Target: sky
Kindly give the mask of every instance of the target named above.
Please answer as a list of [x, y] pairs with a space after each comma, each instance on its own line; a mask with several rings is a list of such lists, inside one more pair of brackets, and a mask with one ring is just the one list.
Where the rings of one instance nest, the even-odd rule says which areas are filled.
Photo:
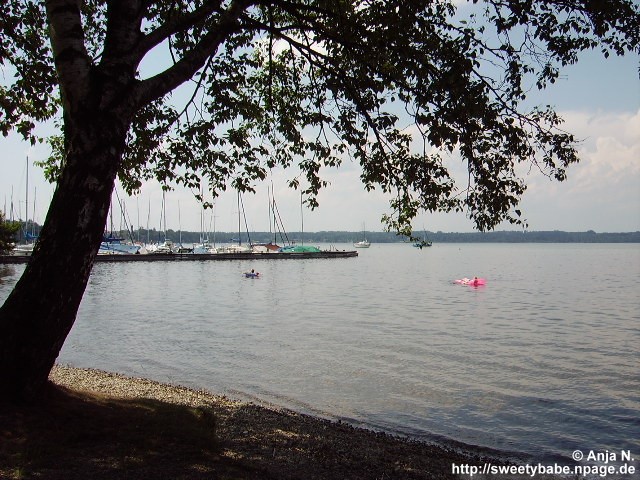
[[[530, 232], [548, 230], [614, 232], [640, 231], [640, 57], [631, 55], [606, 59], [596, 53], [583, 54], [578, 63], [564, 70], [562, 78], [554, 85], [530, 98], [535, 103], [552, 105], [565, 120], [564, 128], [582, 140], [579, 149], [581, 162], [568, 168], [568, 179], [563, 182], [552, 181], [534, 170], [526, 173], [525, 180], [528, 185], [520, 206]], [[331, 184], [318, 195], [320, 207], [314, 211], [300, 207], [300, 192], [287, 188], [286, 183], [296, 172], [276, 170], [268, 182], [257, 186], [256, 194], [243, 194], [244, 210], [249, 231], [269, 231], [268, 189], [273, 183], [278, 210], [287, 231], [383, 231], [381, 216], [389, 211], [389, 198], [378, 191], [366, 192], [360, 182], [358, 165], [347, 161], [338, 169], [325, 170], [324, 176]], [[46, 145], [31, 146], [15, 135], [0, 139], [0, 208], [10, 217], [12, 203], [17, 217], [24, 218], [25, 203], [29, 204], [28, 218], [42, 224], [54, 189], [44, 178], [42, 171], [32, 163], [44, 159], [49, 155]], [[138, 197], [130, 198], [117, 186], [118, 194], [124, 201], [128, 219], [137, 227], [161, 229], [162, 191], [157, 181], [144, 184]], [[176, 190], [166, 194], [166, 222], [169, 229], [200, 232], [202, 209], [190, 191]], [[237, 194], [229, 191], [216, 200], [215, 209], [204, 212], [206, 229], [229, 232], [238, 230]], [[413, 224], [414, 229], [447, 232], [473, 232], [473, 224], [464, 214], [424, 213], [418, 216]], [[464, 173], [459, 159], [451, 158], [450, 164], [453, 175]], [[122, 223], [122, 213], [114, 211], [114, 227], [119, 228]], [[495, 230], [516, 230], [520, 228], [506, 223], [498, 226]], [[27, 167], [28, 162], [28, 197], [26, 193]]]

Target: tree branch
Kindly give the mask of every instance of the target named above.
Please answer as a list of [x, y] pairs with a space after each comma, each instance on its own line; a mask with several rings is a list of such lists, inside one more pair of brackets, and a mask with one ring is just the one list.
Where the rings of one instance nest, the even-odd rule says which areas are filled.
[[192, 28], [193, 26], [206, 20], [212, 13], [220, 11], [221, 1], [214, 2], [212, 1], [193, 11], [177, 17], [163, 24], [143, 37], [139, 43], [135, 51], [135, 55], [138, 61], [142, 59], [149, 51], [175, 34], [186, 29]]
[[[221, 14], [216, 28], [211, 28], [195, 47], [176, 63], [163, 72], [148, 79], [137, 83], [132, 92], [131, 96], [134, 103], [140, 106], [145, 105], [165, 95], [192, 77], [199, 69], [203, 67], [209, 58], [214, 55], [220, 45], [235, 31], [240, 30], [239, 18], [246, 9], [255, 4], [256, 0], [234, 0], [226, 11]], [[183, 29], [189, 26], [185, 23], [181, 23]], [[190, 18], [195, 20], [195, 16]], [[201, 17], [196, 17], [201, 21]]]
[[132, 51], [139, 41], [141, 35], [140, 28], [144, 13], [142, 0], [113, 0], [108, 3], [107, 18], [108, 20], [104, 51], [103, 60], [107, 62], [116, 62], [122, 59], [122, 57]]
[[83, 103], [89, 92], [91, 60], [85, 47], [80, 8], [78, 0], [46, 0], [45, 5], [49, 24], [51, 41], [55, 65], [59, 80], [62, 99], [64, 108], [66, 112], [77, 110]]

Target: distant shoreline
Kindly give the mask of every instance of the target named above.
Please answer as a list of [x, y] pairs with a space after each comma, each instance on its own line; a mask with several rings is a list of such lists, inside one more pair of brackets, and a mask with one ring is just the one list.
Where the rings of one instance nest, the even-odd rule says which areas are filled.
[[[165, 232], [154, 229], [141, 229], [129, 231], [114, 231], [109, 233], [127, 242], [154, 243], [161, 243], [167, 240], [187, 246], [201, 243], [205, 240], [211, 245], [273, 243], [283, 246], [294, 243], [310, 245], [319, 244], [352, 244], [363, 239], [363, 234], [370, 243], [412, 243], [417, 240], [431, 241], [435, 244], [442, 243], [640, 243], [640, 231], [623, 232], [569, 231], [556, 230], [544, 231], [507, 230], [484, 232], [475, 231], [469, 232], [453, 232], [414, 230], [413, 239], [390, 232], [378, 231], [338, 231], [324, 230], [320, 231], [264, 232], [257, 231], [227, 232], [194, 232], [169, 229]], [[37, 235], [41, 226], [35, 223], [31, 230]], [[25, 243], [20, 238], [16, 243]]]
[[[640, 243], [640, 231], [628, 232], [597, 233], [593, 231], [579, 232], [551, 231], [503, 231], [481, 232], [425, 232], [416, 230], [412, 233], [416, 239], [431, 241], [435, 244], [440, 243]], [[335, 231], [298, 232], [288, 232], [286, 238], [274, 238], [274, 234], [269, 232], [242, 232], [241, 240], [243, 244], [272, 242], [283, 246], [290, 242], [301, 244], [350, 244], [363, 239], [363, 232]], [[373, 243], [413, 243], [410, 239], [391, 232], [366, 231], [365, 235], [367, 240]], [[176, 243], [180, 241], [185, 245], [199, 243], [202, 236], [200, 232], [182, 232], [167, 230], [166, 238]], [[209, 241], [218, 245], [238, 243], [238, 232], [217, 232], [208, 234]], [[148, 236], [151, 242], [158, 242], [159, 233], [151, 229]], [[126, 239], [138, 240], [137, 231], [130, 237], [125, 234], [117, 233]], [[146, 230], [139, 234], [140, 241], [146, 242], [147, 236]]]
[[[632, 232], [626, 232], [598, 233], [593, 231], [579, 232], [551, 231], [503, 231], [481, 232], [431, 232], [427, 230], [426, 232], [413, 231], [413, 236], [420, 240], [427, 240], [435, 243], [640, 243], [640, 231]], [[295, 239], [304, 238], [304, 242], [337, 243], [349, 243], [362, 237], [362, 232], [344, 232], [322, 231], [306, 233], [294, 232], [288, 235]], [[366, 237], [372, 243], [392, 243], [413, 242], [408, 239], [389, 232], [367, 232]], [[252, 237], [258, 237], [266, 234], [254, 233]], [[224, 234], [220, 234], [220, 238], [224, 238]]]

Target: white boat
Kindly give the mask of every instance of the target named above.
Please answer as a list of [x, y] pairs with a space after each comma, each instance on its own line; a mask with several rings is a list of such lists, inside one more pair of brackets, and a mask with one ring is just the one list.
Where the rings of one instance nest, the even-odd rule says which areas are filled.
[[34, 248], [34, 244], [32, 243], [26, 243], [28, 244], [23, 244], [17, 245], [13, 248], [12, 253], [13, 255], [20, 256], [30, 256], [32, 253]]
[[153, 249], [152, 253], [163, 254], [170, 254], [175, 253], [176, 249], [176, 247], [174, 243], [170, 240], [166, 240], [162, 243], [156, 245], [154, 251]]
[[[205, 227], [205, 210], [203, 206], [200, 215], [200, 239], [199, 243], [193, 243], [191, 253], [197, 255], [206, 255], [218, 253], [216, 247], [210, 243], [209, 237], [209, 233]], [[215, 242], [215, 217], [212, 211], [212, 217], [214, 233], [214, 244]], [[215, 203], [214, 206], [215, 209]]]
[[371, 244], [367, 239], [366, 237], [364, 225], [363, 226], [363, 240], [356, 242], [352, 243], [355, 248], [369, 248]]
[[105, 235], [99, 248], [98, 255], [118, 255], [135, 254], [146, 253], [146, 250], [142, 250], [142, 245], [138, 244], [124, 242], [123, 239], [115, 237], [112, 235], [107, 236]]
[[234, 244], [230, 245], [217, 248], [216, 251], [218, 253], [227, 253], [238, 254], [251, 253], [253, 252], [251, 247], [246, 245], [239, 245]]
[[421, 240], [416, 240], [413, 244], [414, 247], [422, 249], [422, 248], [427, 247], [431, 247], [432, 245], [432, 241], [428, 240], [426, 236], [426, 230], [423, 235], [423, 239]]
[[212, 254], [217, 253], [216, 248], [211, 245], [206, 239], [197, 244], [194, 243], [191, 252], [193, 254]]
[[256, 243], [252, 244], [252, 253], [277, 253], [280, 248], [281, 247], [271, 242], [267, 243]]

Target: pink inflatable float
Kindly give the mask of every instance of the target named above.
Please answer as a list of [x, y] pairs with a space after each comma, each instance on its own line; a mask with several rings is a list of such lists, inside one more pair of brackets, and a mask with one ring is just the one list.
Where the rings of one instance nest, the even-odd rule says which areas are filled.
[[464, 285], [473, 286], [478, 286], [485, 285], [486, 283], [486, 279], [482, 278], [475, 277], [472, 279], [466, 278], [455, 280], [455, 283]]

